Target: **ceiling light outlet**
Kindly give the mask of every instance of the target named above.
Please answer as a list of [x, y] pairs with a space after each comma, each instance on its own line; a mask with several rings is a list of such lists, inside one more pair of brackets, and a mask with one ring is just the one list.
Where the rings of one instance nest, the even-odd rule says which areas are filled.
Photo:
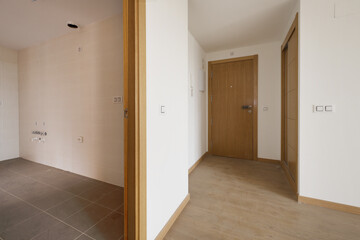
[[80, 27], [78, 25], [72, 22], [67, 22], [67, 26], [70, 28], [74, 29], [78, 29]]

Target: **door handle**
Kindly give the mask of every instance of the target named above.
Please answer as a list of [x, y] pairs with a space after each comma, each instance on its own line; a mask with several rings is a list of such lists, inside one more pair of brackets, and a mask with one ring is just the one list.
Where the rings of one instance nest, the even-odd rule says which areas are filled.
[[244, 105], [243, 104], [242, 109], [252, 109], [252, 105]]

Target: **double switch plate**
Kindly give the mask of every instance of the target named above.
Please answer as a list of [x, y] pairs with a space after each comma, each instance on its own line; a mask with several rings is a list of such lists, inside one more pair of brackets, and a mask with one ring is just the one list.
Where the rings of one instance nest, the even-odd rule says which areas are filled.
[[327, 112], [334, 112], [335, 110], [335, 109], [334, 105], [313, 105], [313, 111], [314, 113]]

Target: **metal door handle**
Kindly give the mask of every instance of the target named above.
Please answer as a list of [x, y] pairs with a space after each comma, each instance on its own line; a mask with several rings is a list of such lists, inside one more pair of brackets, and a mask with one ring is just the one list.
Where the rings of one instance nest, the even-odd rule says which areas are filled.
[[252, 105], [244, 105], [243, 104], [242, 109], [252, 109]]

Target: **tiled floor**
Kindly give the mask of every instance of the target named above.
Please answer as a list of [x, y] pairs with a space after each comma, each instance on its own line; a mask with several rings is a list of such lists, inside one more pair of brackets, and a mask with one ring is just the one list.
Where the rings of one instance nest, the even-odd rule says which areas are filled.
[[36, 163], [21, 159], [14, 159], [0, 162], [0, 240], [85, 240], [89, 239], [104, 240], [119, 240], [123, 238], [124, 227], [123, 216], [123, 188]]

